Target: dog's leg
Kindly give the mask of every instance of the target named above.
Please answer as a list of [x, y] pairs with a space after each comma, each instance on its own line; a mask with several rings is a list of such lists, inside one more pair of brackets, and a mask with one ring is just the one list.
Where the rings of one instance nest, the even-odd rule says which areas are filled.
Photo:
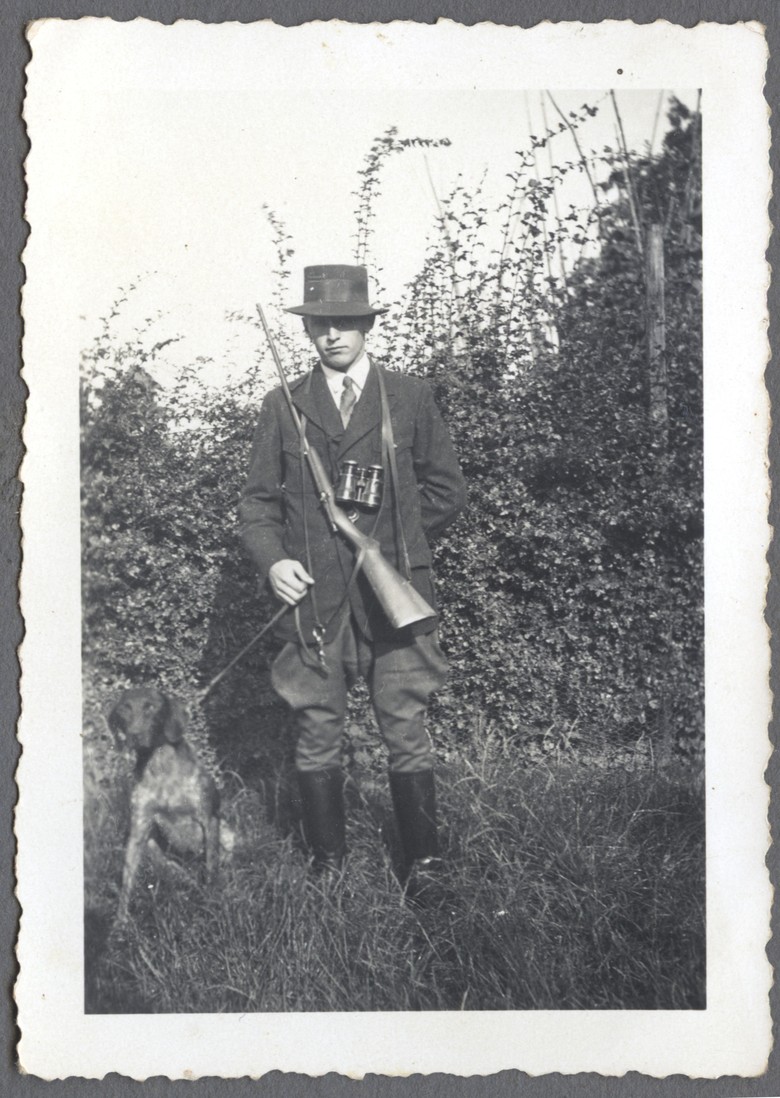
[[131, 821], [130, 832], [125, 852], [121, 887], [116, 919], [116, 923], [120, 925], [127, 921], [131, 895], [140, 865], [144, 849], [151, 832], [154, 814], [150, 809], [146, 791], [141, 787], [137, 787], [132, 796], [131, 803]]

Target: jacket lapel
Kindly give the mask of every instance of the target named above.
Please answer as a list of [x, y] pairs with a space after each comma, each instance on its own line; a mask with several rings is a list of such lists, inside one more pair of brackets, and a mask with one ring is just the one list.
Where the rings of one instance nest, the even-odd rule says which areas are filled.
[[[372, 360], [365, 388], [356, 406], [339, 446], [337, 455], [340, 460], [358, 441], [381, 424], [382, 415], [379, 385], [375, 373], [382, 368]], [[383, 371], [383, 377], [388, 394], [388, 401], [392, 410], [394, 389], [390, 375]]]
[[[337, 440], [343, 436], [344, 429], [339, 412], [332, 397], [323, 372], [319, 366], [315, 366], [312, 370], [294, 390], [292, 394], [294, 404], [311, 422], [316, 424], [330, 437]], [[361, 400], [356, 407], [356, 411], [359, 406]]]

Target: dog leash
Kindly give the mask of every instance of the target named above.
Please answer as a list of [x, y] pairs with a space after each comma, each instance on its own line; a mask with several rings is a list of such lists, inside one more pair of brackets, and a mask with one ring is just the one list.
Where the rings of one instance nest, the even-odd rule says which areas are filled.
[[266, 624], [231, 660], [208, 684], [193, 696], [193, 702], [202, 703], [215, 687], [224, 677], [265, 634], [277, 623], [289, 608], [287, 605], [283, 605]]

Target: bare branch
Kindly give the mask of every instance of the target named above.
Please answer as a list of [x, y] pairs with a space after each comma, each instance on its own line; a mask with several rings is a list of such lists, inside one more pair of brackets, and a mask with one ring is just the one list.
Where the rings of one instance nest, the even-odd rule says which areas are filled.
[[641, 229], [630, 161], [622, 121], [614, 91], [610, 90], [610, 96], [617, 121], [621, 148], [626, 170], [626, 177], [629, 205], [638, 251], [642, 257], [644, 253]]
[[582, 166], [585, 172], [593, 194], [597, 212], [601, 211], [597, 190], [589, 168], [588, 162], [580, 145], [575, 129], [567, 117], [563, 113], [549, 90], [546, 93], [558, 114], [571, 133]]

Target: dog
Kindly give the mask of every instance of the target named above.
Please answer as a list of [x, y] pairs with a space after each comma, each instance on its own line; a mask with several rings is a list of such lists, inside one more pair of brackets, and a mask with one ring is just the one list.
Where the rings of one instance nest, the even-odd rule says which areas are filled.
[[[200, 764], [193, 750], [184, 737], [186, 718], [182, 705], [175, 699], [153, 687], [139, 687], [125, 690], [113, 706], [108, 716], [109, 727], [118, 740], [127, 742], [136, 752], [135, 780], [130, 799], [131, 815], [129, 834], [125, 850], [121, 885], [115, 925], [122, 925], [127, 921], [131, 897], [145, 847], [149, 844], [159, 850], [153, 831], [167, 835], [185, 825], [200, 835], [200, 848], [205, 848], [206, 877], [209, 884], [214, 884], [218, 872], [220, 848], [219, 792], [214, 781]], [[223, 843], [229, 837], [223, 833]]]

